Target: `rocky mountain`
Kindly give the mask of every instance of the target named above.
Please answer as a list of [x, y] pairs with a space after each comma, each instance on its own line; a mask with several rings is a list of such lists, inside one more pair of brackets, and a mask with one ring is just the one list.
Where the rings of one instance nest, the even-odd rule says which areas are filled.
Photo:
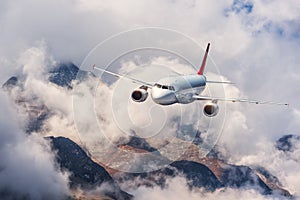
[[[11, 94], [12, 99], [18, 107], [22, 110], [26, 110], [26, 114], [28, 119], [28, 121], [25, 128], [27, 133], [36, 132], [40, 131], [42, 129], [44, 121], [52, 115], [51, 110], [49, 110], [47, 106], [43, 104], [39, 101], [38, 97], [32, 96], [29, 97], [24, 94], [23, 81], [23, 77], [19, 77], [13, 76], [5, 82], [2, 86], [2, 88]], [[79, 68], [72, 63], [61, 63], [54, 66], [55, 67], [48, 72], [48, 78], [49, 82], [61, 87], [65, 87], [72, 90], [72, 81], [76, 79], [76, 76], [79, 70]]]
[[134, 180], [139, 180], [138, 184], [132, 186], [131, 190], [143, 185], [148, 187], [159, 186], [163, 189], [166, 185], [167, 178], [175, 177], [176, 176], [180, 176], [186, 178], [188, 185], [190, 189], [197, 188], [204, 188], [208, 191], [213, 191], [224, 186], [217, 178], [211, 170], [206, 166], [202, 164], [196, 162], [185, 160], [179, 160], [175, 161], [168, 166], [159, 170], [145, 173], [130, 173], [118, 172], [113, 174], [114, 179], [120, 183], [121, 185], [127, 182], [134, 182]]
[[284, 196], [291, 197], [291, 194], [286, 190], [282, 188], [282, 185], [279, 180], [265, 169], [260, 167], [254, 167], [233, 165], [215, 156], [221, 153], [214, 153], [213, 156], [209, 155], [205, 157], [200, 157], [198, 148], [196, 145], [192, 144], [188, 150], [183, 154], [181, 158], [171, 164], [167, 167], [154, 172], [137, 174], [131, 174], [119, 172], [111, 172], [112, 176], [121, 184], [137, 178], [144, 181], [139, 183], [150, 187], [156, 185], [164, 187], [167, 177], [172, 177], [180, 175], [186, 178], [190, 188], [205, 188], [206, 190], [213, 191], [220, 188], [251, 188], [256, 190], [265, 195], [269, 195], [274, 193], [278, 193]]
[[296, 143], [300, 144], [300, 136], [292, 135], [285, 135], [283, 136], [279, 139], [276, 141], [276, 148], [279, 150], [286, 152], [291, 152], [293, 151], [295, 147], [295, 143]]
[[17, 86], [18, 82], [19, 82], [17, 77], [15, 76], [13, 76], [7, 80], [2, 86], [2, 88], [6, 89], [4, 90], [9, 90], [16, 86]]
[[[238, 166], [228, 164], [215, 158], [210, 158], [206, 157], [201, 159], [193, 157], [195, 153], [192, 155], [190, 149], [184, 157], [188, 159], [181, 159], [172, 163], [165, 168], [156, 171], [145, 173], [129, 173], [112, 171], [91, 160], [81, 147], [67, 138], [59, 137], [58, 138], [50, 137], [53, 147], [57, 152], [57, 160], [61, 168], [71, 172], [70, 181], [71, 188], [78, 187], [86, 189], [92, 189], [104, 182], [108, 183], [114, 186], [115, 192], [105, 194], [113, 198], [119, 197], [126, 198], [132, 197], [121, 190], [118, 184], [133, 183], [130, 188], [133, 189], [142, 186], [152, 187], [156, 185], [165, 188], [167, 178], [178, 176], [185, 177], [190, 188], [204, 188], [209, 191], [213, 191], [217, 189], [227, 187], [236, 188], [247, 187], [256, 189], [266, 196], [275, 192], [288, 197], [292, 197], [288, 191], [283, 189], [279, 180], [265, 169], [258, 167], [253, 169], [247, 166]], [[134, 183], [136, 179], [141, 180], [137, 183]], [[107, 171], [111, 171], [110, 175]]]
[[277, 190], [279, 194], [281, 194], [286, 197], [292, 197], [292, 195], [287, 190], [283, 189], [283, 186], [278, 178], [272, 175], [269, 171], [262, 167], [258, 167], [260, 166], [253, 168], [254, 171], [257, 176], [273, 191], [271, 192], [277, 192]]
[[[164, 168], [153, 172], [136, 174], [131, 174], [114, 170], [107, 167], [101, 163], [97, 163], [91, 159], [79, 145], [67, 138], [61, 137], [48, 137], [53, 149], [56, 153], [57, 162], [62, 170], [70, 172], [70, 188], [74, 189], [79, 188], [83, 190], [92, 190], [100, 186], [104, 183], [109, 184], [111, 189], [102, 191], [104, 196], [114, 199], [132, 199], [131, 195], [121, 190], [119, 184], [123, 185], [127, 182], [132, 188], [142, 186], [152, 187], [156, 185], [164, 188], [168, 177], [182, 176], [186, 179], [190, 188], [203, 188], [209, 191], [213, 191], [220, 188], [237, 188], [246, 187], [253, 188], [265, 195], [271, 194], [275, 192], [285, 196], [291, 197], [289, 192], [283, 189], [279, 180], [265, 169], [258, 166], [254, 167], [233, 165], [225, 161], [222, 157], [221, 153], [215, 149], [206, 157], [199, 156], [199, 151], [197, 144], [202, 142], [200, 135], [202, 133], [197, 133], [196, 138], [187, 151], [176, 161]], [[51, 110], [41, 103], [37, 97], [26, 97], [22, 95], [22, 77], [11, 77], [2, 87], [9, 92], [17, 88], [20, 95], [12, 96], [15, 105], [25, 108], [28, 116], [28, 122], [26, 128], [27, 133], [38, 132], [42, 129], [44, 121], [52, 115]], [[56, 66], [48, 72], [48, 80], [59, 87], [63, 87], [72, 90], [72, 82], [75, 78], [79, 70], [78, 67], [71, 63], [64, 63]], [[128, 149], [139, 151], [152, 152], [157, 150], [148, 143], [146, 139], [136, 137], [132, 137], [127, 143], [119, 146], [119, 148]], [[293, 151], [293, 140], [300, 140], [300, 137], [288, 135], [281, 138], [277, 141], [276, 146], [279, 150], [286, 151]], [[118, 158], [118, 152], [111, 157]], [[136, 183], [136, 179], [143, 180]]]
[[91, 190], [95, 189], [103, 184], [107, 184], [110, 186], [109, 189], [105, 189], [102, 191], [104, 195], [109, 197], [113, 199], [127, 200], [132, 199], [132, 195], [122, 191], [118, 185], [109, 174], [103, 167], [96, 163], [85, 153], [81, 147], [69, 139], [62, 137], [48, 137], [51, 143], [53, 150], [57, 152], [56, 156], [57, 162], [60, 166], [61, 170], [70, 172], [71, 173], [69, 177], [70, 183], [70, 188], [75, 189], [80, 188], [84, 190]]
[[274, 193], [278, 193], [289, 197], [292, 195], [289, 192], [282, 188], [282, 186], [278, 179], [270, 174], [267, 170], [262, 168], [258, 166], [254, 167], [234, 165], [227, 163], [220, 154], [222, 154], [215, 149], [212, 150], [213, 154], [209, 154], [205, 157], [199, 156], [199, 151], [197, 145], [191, 145], [190, 147], [181, 158], [194, 161], [202, 164], [206, 166], [213, 172], [224, 187], [237, 188], [245, 187], [254, 188], [266, 195]]
[[49, 76], [48, 80], [53, 83], [59, 86], [63, 87], [67, 87], [68, 89], [72, 89], [72, 87], [71, 82], [76, 79], [76, 76], [79, 70], [79, 68], [75, 65], [72, 63], [60, 63], [53, 69], [49, 71]]
[[25, 110], [25, 113], [22, 113], [27, 116], [27, 121], [26, 125], [25, 130], [28, 133], [37, 132], [41, 130], [44, 120], [46, 120], [50, 115], [50, 110], [44, 104], [39, 101], [38, 97], [32, 96], [29, 97], [24, 94], [23, 82], [18, 79], [20, 78], [13, 76], [5, 82], [2, 86], [3, 89], [9, 93], [11, 98], [14, 102], [17, 107], [17, 109], [21, 111]]
[[152, 147], [144, 138], [132, 137], [131, 136], [127, 144], [127, 145], [138, 149], [142, 149], [147, 151], [149, 152], [153, 152], [157, 151], [157, 149]]

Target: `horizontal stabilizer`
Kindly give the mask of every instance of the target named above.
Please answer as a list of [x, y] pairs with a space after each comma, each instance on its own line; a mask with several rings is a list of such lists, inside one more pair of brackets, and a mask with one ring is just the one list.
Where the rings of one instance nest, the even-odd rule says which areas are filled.
[[206, 81], [206, 83], [210, 83], [223, 84], [236, 84], [228, 81]]
[[249, 99], [243, 99], [233, 98], [217, 97], [213, 97], [197, 95], [193, 95], [193, 98], [196, 100], [203, 100], [220, 101], [237, 102], [242, 102], [258, 104], [263, 104], [276, 105], [280, 105], [289, 106], [289, 104], [287, 103], [283, 103], [268, 101], [261, 101]]

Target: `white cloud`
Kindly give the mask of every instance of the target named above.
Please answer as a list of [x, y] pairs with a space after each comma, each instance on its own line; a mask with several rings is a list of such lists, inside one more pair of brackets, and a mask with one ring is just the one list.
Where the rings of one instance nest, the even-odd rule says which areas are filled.
[[283, 2], [279, 0], [267, 1], [262, 1], [254, 0], [253, 2], [254, 4], [253, 15], [257, 16], [262, 20], [268, 21], [279, 25], [287, 31], [291, 31], [288, 29], [292, 29], [296, 27], [290, 27], [283, 25], [287, 22], [294, 21], [300, 18], [300, 15], [298, 11], [300, 8], [299, 2], [296, 0], [290, 0]]
[[132, 192], [134, 196], [138, 199], [144, 200], [157, 199], [157, 200], [164, 199], [175, 199], [173, 200], [189, 199], [193, 200], [200, 199], [204, 199], [208, 200], [215, 199], [255, 199], [259, 200], [268, 199], [280, 199], [283, 197], [269, 196], [264, 196], [260, 194], [256, 191], [251, 189], [246, 190], [228, 189], [223, 189], [217, 190], [213, 192], [208, 192], [202, 189], [194, 190], [189, 189], [184, 178], [176, 177], [177, 178], [167, 179], [167, 186], [163, 189], [159, 187], [147, 188], [143, 186], [138, 188], [137, 190]]
[[[43, 73], [47, 69], [47, 65], [55, 60], [71, 60], [79, 65], [89, 50], [99, 42], [120, 31], [143, 26], [159, 26], [177, 30], [192, 36], [204, 47], [208, 40], [212, 42], [211, 56], [220, 68], [222, 74], [230, 80], [237, 83], [237, 88], [228, 88], [230, 95], [246, 95], [250, 98], [288, 102], [292, 105], [290, 110], [282, 107], [250, 105], [241, 104], [229, 105], [228, 120], [220, 143], [228, 147], [232, 162], [238, 163], [241, 158], [257, 155], [256, 159], [264, 163], [265, 157], [259, 153], [266, 151], [272, 154], [277, 152], [268, 145], [267, 149], [262, 148], [264, 142], [273, 144], [275, 140], [283, 134], [292, 133], [299, 133], [300, 127], [298, 110], [300, 110], [299, 97], [299, 55], [299, 5], [298, 0], [248, 1], [254, 5], [251, 13], [226, 13], [234, 1], [229, 0], [220, 2], [206, 1], [123, 1], [119, 0], [107, 2], [95, 0], [91, 1], [71, 0], [63, 1], [9, 0], [0, 2], [0, 24], [1, 28], [0, 47], [0, 60], [1, 70], [0, 81], [4, 82], [11, 74], [23, 72], [28, 75], [25, 86], [29, 96], [33, 94], [39, 96], [43, 102], [57, 114], [48, 120], [50, 134], [66, 134], [73, 135], [72, 111], [70, 93], [66, 90], [47, 83]], [[299, 175], [294, 169], [287, 173], [286, 182], [291, 189], [296, 188], [297, 184], [292, 179], [293, 174]], [[274, 167], [273, 172], [285, 180], [280, 174], [280, 168]], [[271, 162], [267, 167], [272, 168], [276, 163]], [[48, 49], [39, 44], [43, 40]], [[293, 163], [290, 168], [298, 168]], [[278, 163], [286, 164], [284, 159]], [[196, 48], [190, 51], [198, 51]]]
[[241, 156], [239, 161], [235, 161], [237, 164], [255, 166], [261, 166], [269, 170], [274, 176], [278, 177], [284, 188], [288, 189], [293, 195], [300, 196], [299, 189], [300, 186], [298, 181], [300, 177], [298, 170], [300, 166], [299, 153], [299, 141], [294, 141], [294, 143], [296, 150], [292, 152], [283, 152], [276, 149], [273, 143], [266, 140], [260, 140], [256, 145], [256, 153], [251, 154], [247, 156]]
[[1, 140], [0, 151], [1, 159], [0, 164], [1, 168], [0, 175], [0, 183], [1, 193], [3, 192], [8, 194], [7, 198], [15, 198], [28, 197], [31, 199], [40, 199], [44, 198], [57, 199], [62, 198], [69, 194], [68, 183], [68, 176], [60, 172], [56, 167], [54, 160], [54, 156], [51, 150], [48, 142], [38, 136], [34, 135], [28, 136], [18, 128], [16, 117], [17, 116], [11, 106], [10, 102], [3, 92], [0, 93], [1, 112], [6, 114], [0, 116], [0, 136]]
[[50, 53], [47, 52], [44, 42], [40, 42], [37, 47], [32, 47], [23, 52], [18, 59], [18, 63], [21, 67], [22, 74], [20, 80], [25, 82], [21, 89], [16, 88], [11, 91], [11, 100], [18, 101], [23, 99], [29, 102], [21, 103], [17, 107], [19, 113], [23, 120], [23, 126], [28, 120], [28, 110], [26, 110], [32, 106], [36, 106], [42, 109], [42, 105], [45, 105], [48, 109], [48, 117], [46, 120], [42, 130], [43, 136], [51, 135], [54, 136], [60, 136], [62, 135], [67, 136], [75, 141], [79, 141], [74, 124], [73, 118], [72, 97], [72, 92], [65, 88], [60, 87], [48, 81], [48, 71], [55, 66], [56, 62], [52, 57]]

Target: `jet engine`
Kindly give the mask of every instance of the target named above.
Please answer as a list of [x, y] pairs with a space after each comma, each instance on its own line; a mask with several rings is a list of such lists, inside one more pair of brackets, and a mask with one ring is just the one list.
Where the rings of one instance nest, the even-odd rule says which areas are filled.
[[219, 105], [218, 107], [217, 103], [211, 102], [209, 103], [208, 103], [204, 106], [203, 111], [206, 116], [211, 117], [216, 116], [219, 110]]
[[145, 87], [141, 86], [141, 87], [133, 91], [131, 95], [132, 100], [136, 102], [144, 102], [147, 98], [148, 96], [147, 87]]

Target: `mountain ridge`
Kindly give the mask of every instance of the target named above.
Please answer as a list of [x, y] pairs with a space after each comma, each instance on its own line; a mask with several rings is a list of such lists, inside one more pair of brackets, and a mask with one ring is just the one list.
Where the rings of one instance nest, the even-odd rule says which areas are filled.
[[[240, 188], [249, 186], [253, 187], [262, 194], [267, 195], [277, 192], [284, 196], [290, 197], [292, 196], [287, 190], [283, 189], [278, 179], [270, 174], [267, 170], [257, 167], [253, 169], [247, 166], [240, 166], [232, 165], [221, 159], [217, 152], [212, 157], [200, 157], [197, 145], [201, 140], [199, 133], [196, 137], [196, 142], [182, 155], [180, 159], [174, 162], [168, 167], [154, 172], [137, 174], [127, 174], [108, 168], [102, 163], [97, 163], [92, 160], [80, 146], [69, 139], [64, 137], [49, 137], [53, 148], [57, 152], [56, 157], [61, 169], [73, 172], [70, 176], [71, 188], [79, 187], [85, 190], [89, 190], [101, 185], [106, 179], [108, 183], [112, 184], [115, 191], [111, 192], [103, 193], [113, 199], [119, 198], [130, 199], [132, 196], [121, 190], [118, 183], [122, 184], [126, 181], [132, 181], [137, 178], [141, 178], [145, 180], [145, 185], [151, 187], [158, 185], [164, 187], [166, 178], [180, 175], [186, 178], [190, 188], [197, 187], [202, 187], [210, 191], [225, 187]], [[25, 105], [30, 116], [26, 131], [27, 133], [38, 132], [42, 129], [44, 121], [51, 115], [51, 111], [44, 105], [30, 99], [14, 99], [15, 104], [23, 106]], [[79, 68], [72, 63], [60, 63], [53, 69], [49, 71], [48, 81], [58, 86], [69, 90], [73, 89], [72, 83], [76, 78]], [[119, 148], [132, 148], [138, 152], [141, 151], [151, 152], [157, 150], [148, 143], [145, 139], [139, 138], [131, 138], [128, 143], [119, 146]], [[288, 151], [292, 150], [292, 144], [289, 139], [294, 137], [289, 135], [281, 138], [277, 141], [276, 146], [278, 150]], [[22, 87], [21, 79], [17, 77], [12, 77], [1, 86], [9, 91], [16, 87]], [[81, 168], [92, 167], [94, 170], [85, 173]], [[157, 180], [153, 178], [155, 176], [162, 177]], [[77, 162], [77, 166], [72, 165]]]

